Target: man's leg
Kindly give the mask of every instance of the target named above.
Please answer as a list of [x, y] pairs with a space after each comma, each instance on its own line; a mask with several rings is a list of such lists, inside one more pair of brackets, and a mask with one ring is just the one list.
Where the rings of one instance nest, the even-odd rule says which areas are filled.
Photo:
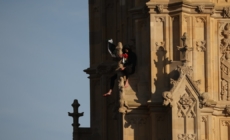
[[117, 74], [114, 74], [110, 79], [110, 88], [108, 92], [102, 95], [105, 97], [108, 96], [112, 94], [112, 90], [114, 86], [115, 82], [115, 81], [117, 78]]

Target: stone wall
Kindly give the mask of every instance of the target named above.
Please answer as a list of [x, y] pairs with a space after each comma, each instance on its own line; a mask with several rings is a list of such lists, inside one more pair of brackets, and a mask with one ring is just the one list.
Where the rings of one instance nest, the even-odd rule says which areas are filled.
[[[91, 128], [92, 136], [97, 136], [101, 140], [171, 140], [226, 140], [230, 139], [230, 101], [230, 82], [229, 78], [230, 58], [230, 0], [132, 0], [89, 0], [90, 40], [90, 67], [84, 71], [89, 75], [90, 82]], [[121, 96], [117, 87], [113, 90], [112, 96], [106, 98], [102, 96], [109, 88], [109, 78], [112, 74], [111, 67], [113, 61], [107, 51], [106, 41], [111, 38], [113, 39], [115, 44], [121, 42], [124, 44], [129, 44], [136, 54], [138, 59], [136, 72], [130, 78], [130, 87], [124, 88], [124, 92], [122, 96], [124, 100], [122, 112], [118, 112], [121, 104], [119, 101]]]

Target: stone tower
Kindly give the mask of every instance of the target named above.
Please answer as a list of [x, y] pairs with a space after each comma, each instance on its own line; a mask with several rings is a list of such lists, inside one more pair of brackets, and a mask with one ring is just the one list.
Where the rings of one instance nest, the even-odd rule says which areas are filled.
[[[90, 86], [91, 122], [91, 126], [87, 131], [87, 136], [79, 131], [80, 139], [85, 140], [91, 139], [98, 140], [230, 140], [230, 0], [89, 0], [90, 44], [90, 67], [84, 71], [89, 74]], [[114, 63], [107, 50], [107, 40], [111, 37], [115, 43], [121, 42], [124, 44], [129, 44], [133, 50], [137, 55], [137, 63], [136, 72], [129, 77], [130, 86], [120, 91], [119, 86], [115, 86], [112, 95], [106, 98], [102, 96], [109, 89], [109, 78], [112, 73], [112, 64]], [[119, 80], [116, 85], [120, 85]]]

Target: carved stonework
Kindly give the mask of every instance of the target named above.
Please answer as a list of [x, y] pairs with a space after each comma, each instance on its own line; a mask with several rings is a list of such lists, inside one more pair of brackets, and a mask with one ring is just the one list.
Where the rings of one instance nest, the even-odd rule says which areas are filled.
[[181, 53], [181, 60], [183, 63], [187, 63], [185, 62], [189, 61], [188, 58], [188, 52], [193, 50], [192, 49], [191, 47], [188, 47], [187, 42], [187, 36], [186, 31], [181, 38], [182, 42], [182, 46], [177, 46], [178, 49]]
[[206, 46], [205, 48], [206, 42], [207, 41], [196, 41], [196, 44], [197, 48], [196, 48], [198, 52], [202, 52], [206, 51]]
[[184, 16], [184, 21], [187, 22], [189, 21], [189, 16]]
[[222, 125], [225, 126], [230, 126], [230, 120], [222, 120]]
[[157, 48], [156, 50], [159, 50], [161, 47], [162, 52], [163, 51], [167, 50], [165, 48], [165, 42], [163, 41], [161, 42], [157, 42], [155, 43]]
[[164, 99], [163, 104], [165, 106], [170, 105], [172, 108], [172, 104], [173, 98], [172, 97], [172, 93], [168, 91], [165, 91], [165, 93], [164, 91], [162, 95]]
[[202, 116], [201, 121], [207, 123], [208, 119], [208, 116]]
[[171, 79], [170, 78], [170, 83], [172, 86], [171, 90], [169, 91], [172, 92], [176, 89], [175, 88], [178, 84], [182, 78], [183, 76], [187, 75], [190, 79], [190, 81], [191, 79], [193, 84], [198, 90], [199, 92], [199, 89], [200, 91], [199, 86], [201, 82], [200, 80], [194, 81], [193, 80], [193, 71], [192, 66], [188, 66], [184, 65], [182, 66], [178, 66], [176, 67], [178, 68], [174, 69], [178, 71], [180, 75], [178, 79], [177, 80]]
[[172, 93], [179, 82], [179, 80], [170, 79], [170, 83], [172, 86], [171, 90], [170, 90]]
[[177, 104], [178, 110], [178, 117], [187, 117], [192, 118], [196, 117], [195, 108], [196, 102], [195, 98], [190, 95], [187, 93], [186, 93], [180, 97], [180, 99]]
[[230, 7], [224, 7], [223, 10], [223, 17], [226, 18], [230, 18]]
[[164, 6], [162, 5], [156, 5], [156, 9], [158, 13], [162, 13], [164, 8]]
[[197, 6], [197, 9], [198, 13], [204, 13], [204, 9], [205, 9], [204, 5], [201, 5]]
[[194, 134], [178, 134], [178, 140], [196, 140], [196, 135]]
[[201, 80], [196, 80], [198, 81], [194, 81], [194, 83], [198, 90], [200, 91], [199, 85], [201, 84]]
[[230, 116], [230, 105], [227, 105], [225, 108], [224, 112], [226, 116]]
[[164, 22], [165, 21], [165, 17], [155, 17], [155, 21], [158, 22]]
[[119, 103], [120, 101], [120, 105], [119, 112], [122, 113], [126, 113], [126, 112], [129, 107], [126, 101], [125, 100], [125, 96], [124, 85], [124, 81], [126, 80], [123, 73], [121, 72], [116, 73], [118, 74], [118, 86], [120, 98]]
[[221, 41], [220, 47], [222, 55], [223, 54], [225, 54], [230, 51], [230, 45], [229, 47], [230, 43], [230, 23], [226, 23], [222, 31], [221, 32], [222, 37], [223, 35], [223, 39]]
[[208, 107], [213, 106], [214, 106], [218, 103], [216, 102], [215, 101], [210, 99], [209, 97], [209, 93], [207, 92], [205, 92], [201, 94], [200, 97], [200, 107], [202, 108], [204, 106]]
[[229, 74], [230, 66], [230, 23], [226, 23], [224, 26], [223, 30], [221, 31], [221, 35], [224, 37], [221, 40], [220, 49], [222, 54], [221, 59], [221, 92], [220, 94], [221, 100], [225, 100], [229, 101], [230, 99], [230, 72]]
[[176, 70], [180, 73], [180, 77], [184, 75], [186, 75], [192, 78], [193, 71], [192, 66], [177, 66], [177, 69]]

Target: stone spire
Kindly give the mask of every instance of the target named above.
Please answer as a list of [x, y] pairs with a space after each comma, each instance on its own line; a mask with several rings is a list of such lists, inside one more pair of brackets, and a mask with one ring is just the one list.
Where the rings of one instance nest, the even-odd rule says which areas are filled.
[[79, 117], [83, 116], [84, 112], [80, 113], [78, 113], [78, 109], [80, 105], [78, 102], [79, 101], [75, 99], [73, 103], [72, 104], [73, 109], [73, 113], [68, 112], [68, 115], [72, 117], [73, 117], [73, 125], [72, 123], [73, 129], [73, 140], [79, 140], [78, 131], [79, 125], [80, 127], [79, 121]]

